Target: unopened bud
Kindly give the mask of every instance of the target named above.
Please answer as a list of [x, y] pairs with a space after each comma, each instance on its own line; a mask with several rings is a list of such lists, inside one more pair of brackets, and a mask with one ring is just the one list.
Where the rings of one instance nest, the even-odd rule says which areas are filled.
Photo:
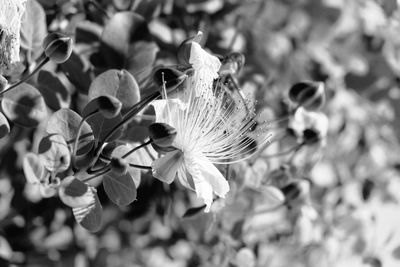
[[315, 110], [320, 108], [324, 105], [326, 100], [324, 83], [318, 82], [307, 81], [303, 82], [297, 83], [292, 86], [289, 91], [289, 98], [294, 102], [307, 109], [311, 110]]
[[305, 203], [303, 202], [307, 199], [310, 189], [310, 185], [308, 181], [304, 180], [296, 180], [281, 188], [281, 190], [285, 196], [286, 202], [290, 205], [294, 204], [298, 204]]
[[167, 92], [171, 92], [176, 89], [179, 85], [181, 85], [188, 76], [182, 72], [173, 68], [164, 67], [155, 71], [153, 77], [155, 83], [161, 88], [165, 86]]
[[150, 138], [152, 139], [154, 144], [161, 147], [166, 147], [171, 146], [176, 137], [177, 133], [176, 129], [165, 123], [154, 123], [148, 126]]
[[121, 112], [122, 104], [120, 100], [115, 97], [108, 95], [102, 95], [97, 98], [97, 102], [99, 110], [99, 111], [105, 118], [110, 119], [114, 118]]
[[51, 33], [46, 36], [46, 37], [43, 42], [43, 46], [46, 56], [51, 60], [56, 63], [62, 63], [66, 61], [70, 56], [72, 52], [72, 45], [73, 43], [72, 38], [67, 36], [60, 33]]
[[110, 162], [111, 170], [115, 173], [121, 175], [122, 175], [126, 174], [128, 170], [129, 164], [125, 159], [121, 158], [113, 157]]
[[199, 43], [201, 39], [203, 34], [199, 31], [196, 36], [191, 37], [182, 42], [178, 48], [177, 55], [178, 64], [179, 63], [188, 66], [190, 66], [191, 65], [189, 61], [190, 61], [191, 50], [192, 48], [192, 43], [195, 42]]

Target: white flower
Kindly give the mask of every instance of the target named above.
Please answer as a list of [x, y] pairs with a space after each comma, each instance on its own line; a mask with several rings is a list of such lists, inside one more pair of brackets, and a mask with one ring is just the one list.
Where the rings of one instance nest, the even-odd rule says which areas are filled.
[[26, 0], [0, 0], [0, 66], [0, 71], [4, 68], [8, 67], [9, 64], [19, 61], [20, 37], [20, 33], [21, 21], [23, 14], [25, 10], [25, 4]]
[[[243, 105], [236, 106], [222, 88], [212, 88], [212, 84], [204, 83], [199, 77], [199, 81], [193, 80], [178, 99], [169, 99], [157, 100], [153, 102], [156, 115], [156, 122], [166, 123], [177, 129], [177, 135], [172, 145], [178, 149], [171, 152], [167, 152], [164, 156], [154, 161], [152, 165], [153, 171], [153, 176], [167, 183], [171, 183], [177, 175], [180, 182], [186, 187], [196, 191], [198, 198], [202, 199], [206, 205], [205, 211], [209, 212], [213, 199], [213, 192], [218, 196], [223, 198], [229, 190], [229, 184], [214, 164], [226, 164], [241, 161], [256, 151], [255, 140], [259, 146], [268, 141], [268, 136], [260, 133], [261, 127], [251, 133], [256, 140], [249, 138], [247, 134], [255, 124], [252, 116], [247, 114]], [[200, 96], [195, 90], [200, 83]]]

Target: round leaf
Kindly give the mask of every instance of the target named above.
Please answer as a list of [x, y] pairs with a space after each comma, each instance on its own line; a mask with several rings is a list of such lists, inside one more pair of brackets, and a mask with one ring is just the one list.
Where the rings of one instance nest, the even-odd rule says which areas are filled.
[[115, 97], [121, 101], [122, 105], [122, 111], [124, 112], [135, 104], [139, 102], [140, 96], [139, 87], [135, 79], [129, 72], [125, 70], [121, 70], [111, 69], [97, 76], [95, 80], [91, 84], [89, 90], [88, 97], [89, 101], [103, 95], [110, 95]]
[[107, 195], [113, 202], [119, 206], [126, 206], [133, 202], [136, 198], [137, 193], [135, 184], [129, 172], [125, 174], [119, 176], [112, 172], [104, 176], [103, 183], [104, 189]]
[[130, 52], [127, 58], [127, 62], [125, 66], [128, 70], [136, 79], [138, 83], [140, 88], [145, 88], [143, 87], [147, 80], [151, 74], [153, 70], [154, 63], [156, 59], [156, 56], [159, 50], [159, 48], [156, 43], [152, 42], [144, 41], [139, 41], [131, 45]]
[[88, 206], [94, 199], [94, 194], [88, 185], [79, 180], [72, 176], [68, 176], [62, 180], [59, 190], [59, 196], [63, 203], [73, 208]]
[[[71, 149], [72, 146], [77, 134], [79, 125], [82, 119], [80, 115], [70, 109], [61, 109], [56, 112], [49, 118], [46, 130], [50, 134], [58, 134], [62, 135]], [[87, 122], [84, 122], [82, 128], [80, 138], [78, 145], [78, 154], [88, 153], [92, 148], [94, 139], [93, 132], [90, 126]]]
[[10, 130], [10, 126], [8, 121], [4, 114], [0, 112], [0, 138], [2, 138], [9, 134]]
[[95, 232], [99, 230], [101, 226], [102, 222], [102, 207], [97, 195], [97, 194], [94, 188], [90, 188], [94, 195], [92, 202], [89, 205], [81, 207], [77, 207], [72, 209], [74, 216], [77, 222], [86, 229], [92, 232]]
[[60, 172], [64, 171], [68, 169], [70, 165], [71, 157], [67, 144], [64, 138], [59, 134], [50, 134], [42, 139], [39, 145], [39, 157], [44, 167], [48, 170], [52, 172], [57, 171], [55, 172]]
[[26, 83], [22, 83], [22, 84], [5, 93], [1, 105], [4, 113], [10, 120], [19, 125], [26, 127], [35, 127], [42, 121], [46, 119], [47, 115], [47, 109], [43, 98], [39, 91], [34, 87]]

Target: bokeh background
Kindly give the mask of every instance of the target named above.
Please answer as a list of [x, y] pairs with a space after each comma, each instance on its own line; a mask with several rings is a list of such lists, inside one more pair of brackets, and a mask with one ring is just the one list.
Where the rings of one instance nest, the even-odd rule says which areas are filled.
[[[32, 28], [35, 43], [21, 45], [22, 62], [7, 75], [12, 80], [17, 80], [41, 54], [41, 41], [47, 32], [58, 31], [73, 36], [75, 43], [73, 55], [65, 64], [46, 66], [43, 70], [57, 74], [63, 87], [47, 97], [49, 107], [54, 111], [62, 107], [69, 107], [80, 112], [85, 101], [85, 91], [93, 78], [112, 65], [101, 56], [100, 41], [105, 25], [118, 12], [135, 12], [143, 17], [151, 38], [133, 43], [131, 54], [132, 66], [129, 70], [139, 82], [142, 94], [146, 94], [146, 79], [156, 65], [176, 65], [176, 51], [181, 42], [199, 31], [203, 32], [202, 46], [221, 58], [232, 52], [244, 53], [246, 61], [241, 71], [234, 74], [243, 93], [250, 99], [255, 99], [260, 124], [268, 125], [274, 142], [250, 160], [223, 169], [231, 185], [231, 191], [225, 200], [216, 200], [211, 213], [204, 213], [194, 194], [176, 183], [167, 186], [144, 172], [136, 201], [123, 209], [110, 202], [100, 186], [98, 190], [103, 207], [103, 226], [99, 232], [91, 233], [76, 224], [70, 210], [57, 198], [42, 198], [34, 186], [27, 184], [21, 167], [23, 155], [36, 143], [41, 128], [32, 130], [14, 126], [9, 136], [0, 141], [0, 265], [27, 266], [101, 266], [120, 267], [124, 266], [175, 267], [194, 266], [257, 267], [343, 266], [400, 267], [400, 160], [399, 156], [400, 108], [400, 11], [396, 0], [186, 0], [122, 0], [104, 1], [28, 0], [27, 7], [35, 10]], [[299, 81], [319, 81], [325, 84], [326, 103], [318, 113], [328, 116], [329, 126], [316, 142], [292, 149], [299, 142], [293, 110], [294, 106], [288, 98], [288, 90]], [[276, 201], [276, 188], [281, 188], [290, 181], [306, 181], [310, 187], [296, 195], [290, 195], [292, 201], [278, 208], [271, 208]], [[142, 141], [147, 135], [145, 121], [137, 121], [131, 129], [132, 142]]]

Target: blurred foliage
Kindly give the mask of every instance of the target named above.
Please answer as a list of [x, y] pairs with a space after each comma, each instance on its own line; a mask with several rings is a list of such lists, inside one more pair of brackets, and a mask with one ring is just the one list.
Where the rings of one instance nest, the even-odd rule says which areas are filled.
[[[301, 0], [297, 1], [259, 0], [115, 0], [111, 1], [79, 0], [27, 0], [27, 17], [21, 28], [21, 61], [2, 73], [10, 83], [17, 81], [35, 67], [42, 55], [41, 43], [48, 32], [61, 32], [74, 38], [74, 48], [68, 60], [60, 65], [51, 62], [25, 83], [2, 97], [1, 131], [11, 132], [0, 140], [0, 265], [10, 263], [14, 266], [149, 266], [153, 267], [214, 266], [238, 267], [275, 266], [400, 266], [400, 148], [399, 143], [400, 121], [396, 119], [400, 113], [400, 12], [397, 0]], [[267, 126], [273, 135], [271, 144], [248, 160], [222, 169], [232, 188], [225, 199], [216, 199], [210, 213], [204, 213], [202, 203], [190, 192], [177, 183], [166, 186], [144, 169], [132, 188], [137, 188], [137, 201], [119, 208], [109, 200], [116, 196], [101, 185], [96, 189], [103, 209], [102, 224], [98, 232], [92, 234], [75, 222], [73, 212], [57, 198], [41, 198], [38, 187], [27, 183], [22, 167], [25, 155], [30, 151], [39, 152], [42, 138], [64, 137], [50, 153], [64, 154], [62, 146], [70, 146], [76, 135], [80, 114], [91, 114], [90, 103], [105, 91], [122, 102], [122, 113], [155, 90], [151, 77], [156, 66], [175, 66], [178, 46], [186, 39], [200, 31], [204, 32], [201, 45], [222, 59], [231, 52], [241, 52], [245, 57], [243, 68], [232, 77], [249, 99], [257, 101], [258, 126]], [[324, 82], [326, 103], [319, 111], [304, 111], [288, 96], [292, 86], [303, 81]], [[116, 153], [124, 154], [148, 136], [146, 119], [136, 119], [114, 137], [127, 142]], [[121, 118], [109, 120], [93, 116], [83, 131], [93, 138], [78, 147], [77, 151], [91, 151], [94, 141], [102, 138]], [[145, 164], [153, 159], [147, 148], [131, 156]], [[37, 168], [34, 154], [28, 163], [34, 175]], [[123, 203], [133, 201], [127, 194], [113, 202]], [[329, 126], [324, 133], [320, 128], [327, 115]], [[150, 108], [141, 114], [143, 118], [155, 114]], [[16, 101], [17, 95], [24, 95], [24, 101]], [[294, 99], [302, 101], [296, 92]]]

